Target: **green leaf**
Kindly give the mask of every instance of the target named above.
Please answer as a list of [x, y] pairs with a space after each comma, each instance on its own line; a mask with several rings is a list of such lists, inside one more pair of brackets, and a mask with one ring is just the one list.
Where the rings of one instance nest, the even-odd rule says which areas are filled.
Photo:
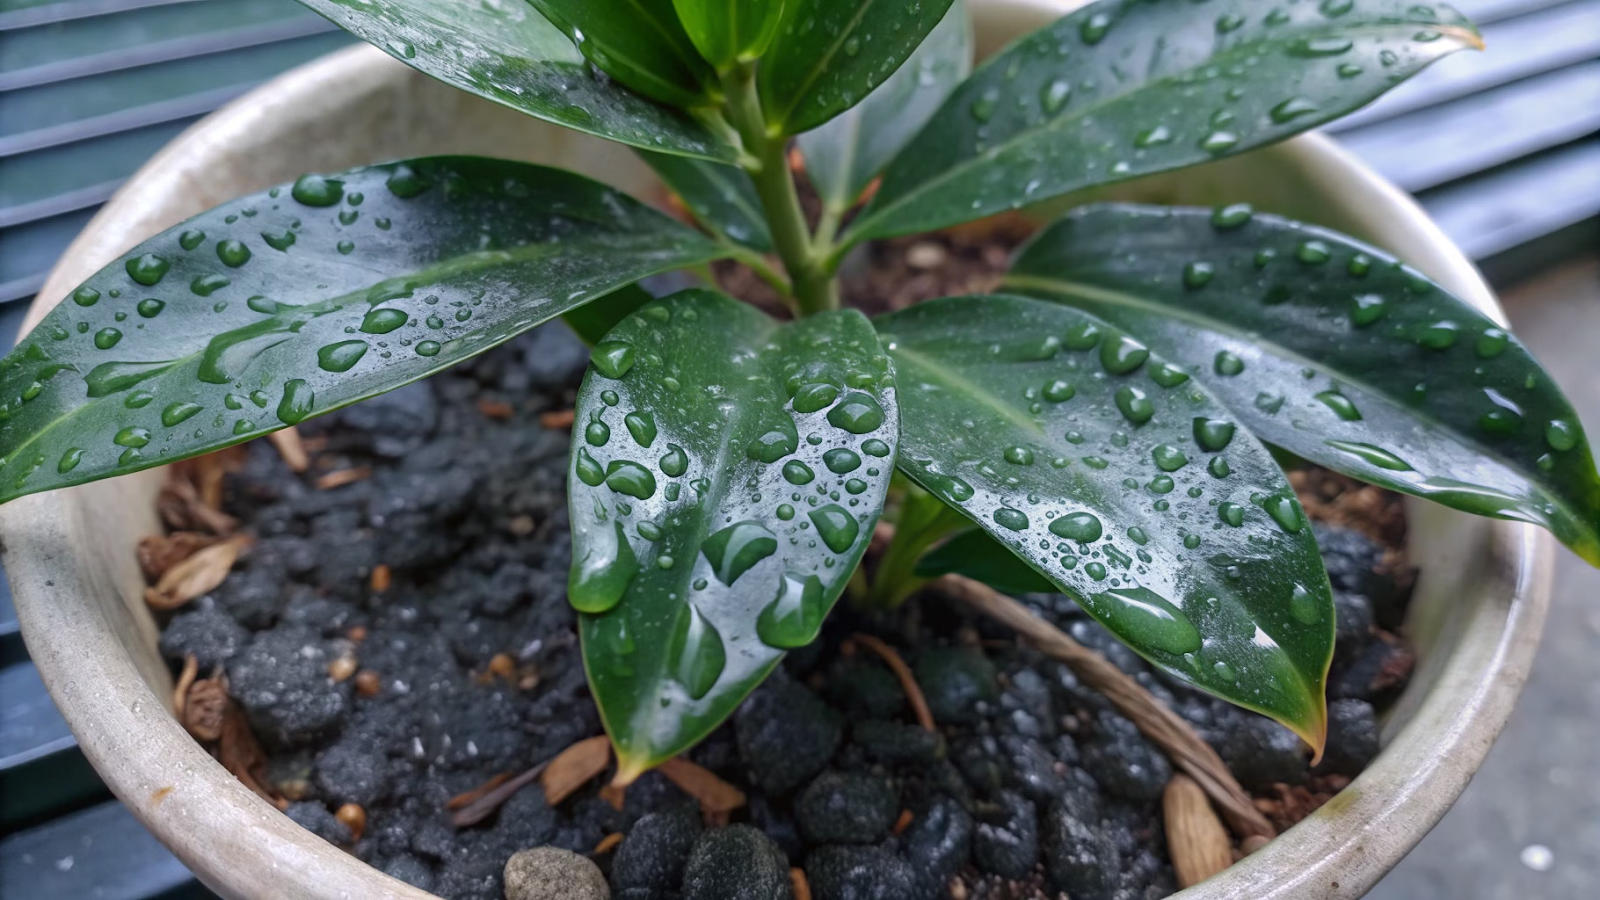
[[637, 284], [630, 284], [562, 314], [562, 318], [582, 342], [591, 347], [599, 342], [620, 322], [639, 308], [653, 300], [655, 296]]
[[1376, 484], [1474, 513], [1540, 524], [1589, 561], [1600, 565], [1600, 479], [1578, 417], [1556, 384], [1519, 342], [1494, 322], [1386, 254], [1333, 232], [1232, 206], [1208, 210], [1112, 205], [1086, 208], [1052, 225], [1020, 253], [1006, 287], [1070, 303], [1122, 327], [1203, 380], [1258, 437], [1312, 461]]
[[711, 231], [739, 244], [763, 253], [772, 251], [772, 240], [762, 205], [749, 175], [739, 167], [641, 150], [640, 155], [668, 187], [680, 197], [699, 223]]
[[689, 108], [712, 104], [706, 87], [715, 83], [715, 75], [700, 55], [678, 19], [671, 0], [527, 0], [570, 37], [581, 53], [614, 80], [649, 98], [675, 106]]
[[1056, 586], [1022, 561], [1008, 549], [992, 538], [982, 528], [968, 528], [925, 554], [917, 563], [914, 573], [926, 579], [954, 573], [980, 581], [997, 590], [1012, 594], [1058, 592]]
[[785, 0], [672, 0], [680, 21], [700, 54], [716, 68], [722, 70], [736, 62], [753, 60], [765, 53], [779, 27]]
[[468, 157], [436, 157], [317, 176], [224, 204], [150, 239], [96, 274], [63, 301], [0, 364], [0, 501], [151, 467], [230, 445], [386, 391], [437, 371], [643, 276], [718, 256], [718, 247], [692, 231], [604, 185], [564, 171], [526, 164]]
[[758, 80], [762, 105], [771, 134], [794, 134], [812, 129], [860, 101], [890, 76], [913, 52], [944, 15], [953, 0], [859, 0], [850, 3], [837, 0], [788, 0], [778, 35], [762, 61]]
[[1332, 592], [1310, 529], [1281, 469], [1218, 400], [1125, 335], [1073, 308], [1018, 296], [942, 298], [876, 320], [881, 340], [894, 362], [902, 407], [900, 469], [959, 510], [1056, 585], [1141, 655], [1183, 680], [1279, 720], [1319, 748], [1325, 731], [1324, 680], [1334, 641]]
[[849, 209], [867, 186], [922, 127], [972, 68], [973, 36], [965, 0], [956, 0], [936, 27], [898, 70], [856, 105], [816, 129], [798, 136], [808, 175], [824, 204], [836, 213]]
[[581, 615], [581, 635], [591, 687], [618, 754], [623, 782], [686, 749], [716, 727], [775, 665], [785, 650], [809, 643], [862, 556], [880, 513], [894, 465], [897, 413], [890, 367], [866, 318], [849, 309], [783, 324], [744, 304], [707, 290], [689, 290], [644, 306], [597, 345], [577, 403], [569, 484], [574, 560], [568, 596]]
[[1013, 44], [966, 81], [891, 165], [871, 205], [849, 233], [853, 241], [934, 229], [1034, 203], [1075, 190], [1181, 167], [1277, 141], [1338, 117], [1370, 101], [1442, 55], [1482, 44], [1470, 23], [1447, 6], [1418, 5], [1411, 0], [1328, 0], [1280, 6], [1231, 0], [1201, 4], [1186, 0], [1100, 0]]
[[441, 2], [433, 0], [299, 0], [329, 20], [417, 70], [463, 90], [552, 123], [633, 146], [709, 159], [733, 160], [736, 150], [690, 115], [656, 103], [603, 76], [596, 75], [570, 39], [529, 4], [516, 0], [497, 2]]

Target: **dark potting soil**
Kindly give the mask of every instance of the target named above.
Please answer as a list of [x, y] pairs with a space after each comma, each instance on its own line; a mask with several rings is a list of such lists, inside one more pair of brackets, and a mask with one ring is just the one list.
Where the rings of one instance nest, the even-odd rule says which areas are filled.
[[[497, 775], [519, 772], [602, 730], [586, 686], [566, 584], [570, 550], [564, 478], [568, 430], [540, 414], [569, 410], [588, 353], [562, 326], [548, 326], [433, 378], [300, 426], [314, 466], [296, 476], [267, 441], [251, 443], [224, 484], [224, 508], [258, 538], [221, 586], [169, 616], [160, 646], [175, 668], [193, 654], [203, 675], [219, 668], [270, 759], [260, 780], [296, 822], [385, 872], [452, 900], [502, 897], [502, 869], [512, 852], [546, 844], [594, 856], [619, 900], [719, 900], [788, 897], [788, 867], [802, 867], [815, 900], [1054, 897], [1063, 891], [1074, 900], [1161, 898], [1177, 889], [1163, 839], [1159, 797], [1172, 771], [1164, 755], [1064, 666], [1018, 645], [1013, 634], [927, 592], [891, 616], [858, 616], [841, 603], [818, 642], [797, 652], [689, 757], [749, 795], [730, 828], [704, 828], [695, 803], [658, 772], [637, 780], [619, 812], [599, 796], [604, 775], [552, 809], [537, 784], [519, 791], [477, 827], [452, 828], [445, 803]], [[1305, 816], [1377, 753], [1377, 710], [1405, 685], [1411, 655], [1393, 636], [1409, 591], [1390, 550], [1357, 528], [1318, 523], [1316, 532], [1337, 593], [1339, 641], [1330, 681], [1331, 725], [1326, 759], [1312, 771], [1305, 747], [1283, 727], [1182, 686], [1151, 668], [1060, 595], [1024, 598], [1081, 642], [1098, 649], [1197, 727], [1280, 827]], [[940, 729], [932, 735], [916, 725], [898, 681], [876, 657], [844, 646], [855, 631], [882, 637], [910, 662]], [[1336, 511], [1349, 484], [1322, 473], [1296, 474], [1312, 513]], [[1349, 509], [1334, 519], [1392, 539], [1394, 504], [1378, 494], [1364, 517]], [[366, 822], [358, 839], [333, 811], [349, 803], [361, 806]], [[611, 833], [625, 835], [614, 851], [592, 852]], [[963, 252], [946, 241], [947, 261]]]

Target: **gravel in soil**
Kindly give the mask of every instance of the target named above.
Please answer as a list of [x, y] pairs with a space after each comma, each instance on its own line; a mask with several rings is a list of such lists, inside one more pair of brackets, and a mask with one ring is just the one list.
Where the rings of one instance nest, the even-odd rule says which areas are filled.
[[[729, 827], [704, 827], [693, 801], [658, 772], [644, 775], [614, 808], [601, 794], [601, 777], [552, 809], [536, 785], [520, 790], [477, 827], [453, 828], [445, 804], [498, 775], [519, 772], [602, 730], [587, 690], [565, 586], [570, 552], [564, 483], [567, 431], [541, 425], [541, 414], [569, 409], [588, 354], [562, 327], [545, 327], [434, 378], [300, 426], [314, 466], [296, 476], [267, 442], [253, 442], [224, 483], [225, 509], [258, 538], [222, 585], [166, 618], [160, 648], [176, 669], [192, 653], [207, 673], [218, 667], [269, 757], [260, 779], [295, 821], [381, 870], [452, 900], [501, 898], [506, 860], [526, 848], [553, 847], [592, 857], [618, 900], [790, 897], [797, 866], [815, 900], [1052, 897], [1064, 892], [1076, 900], [1157, 898], [1176, 890], [1160, 820], [1160, 794], [1172, 769], [1159, 751], [1065, 667], [1020, 646], [1008, 632], [934, 596], [923, 596], [892, 616], [859, 616], [841, 607], [815, 645], [799, 650], [689, 757], [750, 796]], [[1305, 748], [1282, 727], [1166, 679], [1058, 595], [1024, 597], [1081, 642], [1101, 650], [1194, 725], [1281, 826], [1311, 812], [1377, 752], [1375, 711], [1405, 684], [1411, 656], [1391, 633], [1410, 589], [1396, 556], [1346, 519], [1316, 525], [1338, 596], [1340, 641], [1332, 675], [1331, 737], [1324, 763], [1312, 771]], [[917, 726], [898, 681], [875, 655], [850, 651], [853, 632], [871, 633], [896, 648], [911, 666], [940, 727], [932, 734]], [[518, 867], [517, 884], [544, 884], [547, 858]], [[595, 854], [605, 836], [621, 833], [621, 845]], [[346, 824], [351, 804], [365, 815], [360, 829]]]

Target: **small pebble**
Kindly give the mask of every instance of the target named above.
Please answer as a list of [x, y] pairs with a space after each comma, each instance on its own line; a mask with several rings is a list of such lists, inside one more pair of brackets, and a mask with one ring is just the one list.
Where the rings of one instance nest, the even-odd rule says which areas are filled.
[[610, 900], [610, 890], [600, 869], [588, 858], [567, 850], [547, 846], [519, 851], [507, 860], [504, 867], [505, 900]]

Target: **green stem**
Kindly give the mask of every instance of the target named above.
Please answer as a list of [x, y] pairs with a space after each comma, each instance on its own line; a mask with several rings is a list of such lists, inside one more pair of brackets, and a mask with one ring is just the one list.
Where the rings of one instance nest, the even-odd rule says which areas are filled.
[[745, 64], [732, 69], [723, 77], [729, 119], [739, 133], [745, 150], [753, 159], [745, 163], [763, 205], [777, 252], [789, 274], [801, 315], [840, 308], [836, 282], [820, 265], [819, 255], [814, 252], [794, 182], [788, 170], [783, 136], [768, 134], [755, 86], [754, 65]]
[[966, 519], [938, 498], [905, 479], [897, 472], [895, 482], [905, 482], [905, 492], [896, 524], [894, 537], [878, 561], [869, 597], [869, 604], [882, 609], [894, 609], [927, 580], [915, 575], [916, 564], [931, 546], [966, 524]]

